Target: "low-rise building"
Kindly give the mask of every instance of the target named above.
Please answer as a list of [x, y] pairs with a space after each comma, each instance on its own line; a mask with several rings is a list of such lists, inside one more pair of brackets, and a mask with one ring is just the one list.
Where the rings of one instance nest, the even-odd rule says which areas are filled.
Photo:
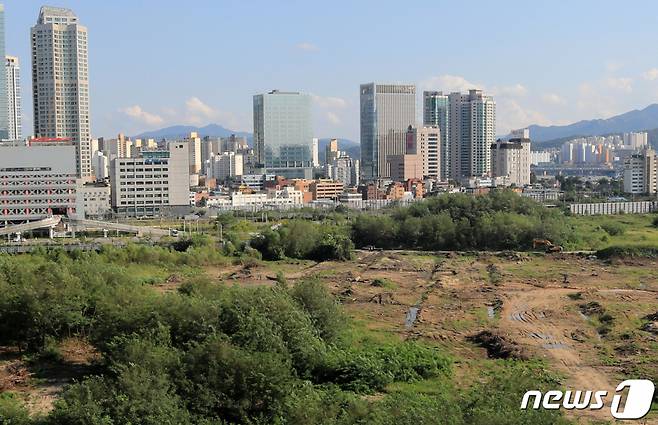
[[254, 191], [260, 191], [264, 190], [267, 182], [273, 181], [277, 178], [275, 174], [246, 174], [241, 176], [241, 185], [243, 185]]
[[34, 221], [53, 215], [76, 217], [77, 170], [76, 165], [77, 157], [76, 146], [69, 142], [50, 143], [33, 141], [29, 146], [20, 144], [0, 145], [0, 222], [4, 223], [11, 222]]
[[78, 218], [85, 218], [102, 219], [111, 214], [111, 193], [110, 186], [106, 183], [102, 182], [94, 183], [88, 183], [82, 184], [81, 181], [77, 188], [76, 199], [77, 197], [77, 205], [76, 209]]
[[399, 182], [392, 182], [388, 187], [386, 191], [386, 199], [393, 200], [401, 200], [405, 198], [405, 188], [403, 184]]
[[310, 190], [313, 195], [313, 200], [337, 200], [344, 189], [344, 184], [340, 181], [335, 181], [327, 179], [319, 179], [312, 182], [309, 187]]
[[176, 210], [176, 207], [189, 207], [189, 173], [188, 144], [179, 142], [169, 142], [167, 150], [154, 150], [142, 151], [139, 158], [117, 158], [112, 161], [110, 174], [112, 207], [117, 214], [127, 216], [152, 216]]
[[340, 195], [338, 200], [342, 204], [344, 204], [349, 207], [356, 207], [361, 205], [363, 201], [363, 197], [361, 193], [357, 192], [349, 192], [345, 191]]

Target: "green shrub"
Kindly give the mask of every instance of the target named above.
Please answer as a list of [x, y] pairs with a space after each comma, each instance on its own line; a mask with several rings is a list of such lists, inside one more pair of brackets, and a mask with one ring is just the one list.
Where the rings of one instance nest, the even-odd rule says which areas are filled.
[[611, 236], [615, 236], [622, 235], [625, 233], [625, 227], [623, 224], [616, 222], [606, 222], [601, 225], [601, 227], [605, 232]]

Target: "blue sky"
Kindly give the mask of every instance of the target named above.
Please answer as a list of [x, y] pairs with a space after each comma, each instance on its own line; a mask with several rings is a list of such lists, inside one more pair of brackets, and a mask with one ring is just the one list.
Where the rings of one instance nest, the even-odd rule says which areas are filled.
[[[115, 0], [61, 0], [45, 4], [72, 8], [89, 30], [92, 125], [93, 136], [111, 136], [120, 131], [129, 134], [175, 124], [203, 125], [212, 122], [237, 130], [252, 131], [251, 110], [252, 95], [275, 88], [308, 92], [314, 99], [314, 129], [317, 137], [345, 137], [358, 141], [358, 84], [372, 81], [417, 83], [418, 88], [449, 91], [479, 87], [496, 96], [499, 133], [530, 124], [564, 124], [582, 119], [601, 118], [643, 107], [658, 100], [658, 1], [642, 0], [621, 4], [617, 1], [439, 1], [335, 0], [331, 1]], [[32, 133], [29, 28], [34, 24], [43, 1], [5, 0], [6, 53], [19, 56], [22, 66], [26, 134]]]

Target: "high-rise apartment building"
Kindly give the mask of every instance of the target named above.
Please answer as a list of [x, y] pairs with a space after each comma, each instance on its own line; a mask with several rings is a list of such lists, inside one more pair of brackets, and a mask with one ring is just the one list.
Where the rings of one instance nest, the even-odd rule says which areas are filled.
[[462, 177], [488, 175], [491, 171], [491, 153], [490, 146], [495, 142], [496, 120], [496, 104], [492, 97], [484, 95], [482, 91], [473, 89], [466, 94], [456, 92], [449, 95], [449, 124], [448, 129], [450, 144], [450, 160], [451, 178], [458, 179]]
[[242, 154], [237, 154], [234, 152], [225, 152], [221, 154], [211, 157], [211, 164], [209, 177], [217, 179], [218, 182], [223, 182], [229, 178], [238, 177], [242, 176], [244, 174], [243, 167], [243, 158]]
[[414, 125], [416, 118], [416, 87], [412, 85], [403, 85], [370, 83], [360, 85], [360, 132], [361, 154], [361, 170], [362, 178], [366, 181], [390, 176], [390, 171], [387, 164], [388, 157], [394, 155], [403, 155], [405, 151], [405, 136], [409, 125]]
[[[9, 126], [8, 111], [6, 107], [0, 107], [0, 140], [9, 139]], [[4, 5], [0, 3], [0, 58], [5, 58], [5, 32], [4, 9]], [[0, 105], [7, 105], [8, 101], [7, 94], [7, 88], [6, 73], [0, 72]]]
[[123, 133], [119, 133], [116, 139], [103, 140], [102, 146], [102, 150], [107, 157], [110, 161], [116, 158], [128, 158], [132, 156], [138, 156], [133, 154], [133, 143], [130, 138], [126, 137]]
[[623, 178], [624, 192], [632, 194], [645, 194], [656, 195], [658, 192], [658, 158], [655, 151], [650, 148], [646, 148], [641, 152], [632, 154], [624, 160], [624, 171]]
[[32, 72], [34, 120], [34, 136], [38, 138], [56, 138], [69, 139], [75, 144], [77, 152], [77, 171], [79, 176], [88, 177], [92, 175], [91, 161], [90, 130], [87, 28], [79, 24], [77, 16], [69, 9], [45, 6], [41, 8], [37, 23], [31, 29]]
[[329, 141], [325, 148], [325, 164], [332, 164], [340, 155], [338, 147], [338, 139], [333, 138]]
[[648, 132], [633, 132], [629, 133], [626, 133], [622, 135], [624, 146], [630, 149], [637, 149], [635, 150], [642, 149], [648, 145]]
[[416, 130], [416, 142], [423, 166], [422, 176], [434, 179], [444, 179], [443, 175], [443, 135], [440, 126], [426, 125]]
[[317, 138], [313, 138], [312, 143], [312, 163], [313, 167], [319, 167], [320, 163], [319, 162], [319, 139]]
[[254, 142], [257, 165], [263, 168], [276, 170], [276, 173], [288, 177], [298, 177], [300, 170], [306, 169], [310, 172], [313, 166], [313, 137], [311, 113], [311, 99], [309, 95], [297, 92], [285, 92], [274, 90], [268, 93], [256, 95], [253, 98]]
[[444, 181], [449, 179], [451, 175], [451, 163], [449, 131], [449, 113], [450, 109], [448, 96], [439, 91], [423, 91], [423, 125], [426, 127], [438, 127], [440, 130], [440, 164], [439, 166], [440, 172], [439, 178]]
[[197, 132], [191, 132], [189, 136], [184, 139], [187, 144], [189, 151], [189, 172], [192, 176], [192, 174], [200, 174], [201, 170], [202, 162], [202, 146], [201, 139]]
[[7, 138], [10, 140], [20, 140], [23, 138], [22, 131], [22, 105], [20, 79], [20, 68], [18, 58], [13, 56], [5, 56], [6, 75], [7, 110], [8, 126], [8, 133]]
[[[522, 137], [520, 138], [513, 138], [508, 141], [499, 140], [490, 147], [491, 151], [492, 165], [492, 177], [507, 177], [510, 185], [512, 184], [518, 187], [522, 187], [530, 184], [531, 144], [529, 137]], [[515, 136], [514, 131], [511, 135]], [[520, 135], [528, 135], [522, 133]]]

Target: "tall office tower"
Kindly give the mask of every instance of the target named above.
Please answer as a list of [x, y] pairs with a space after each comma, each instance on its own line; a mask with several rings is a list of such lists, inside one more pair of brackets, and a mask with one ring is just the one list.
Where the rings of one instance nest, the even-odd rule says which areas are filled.
[[88, 63], [88, 47], [87, 28], [79, 24], [77, 16], [69, 9], [44, 6], [40, 10], [37, 24], [31, 28], [33, 101], [34, 113], [34, 135], [38, 138], [59, 138], [70, 139], [75, 144], [77, 152], [77, 172], [82, 178], [92, 176], [91, 162]]
[[490, 146], [495, 142], [496, 118], [495, 112], [496, 104], [491, 96], [485, 96], [482, 91], [473, 89], [468, 94], [454, 93], [449, 94], [449, 130], [450, 150], [452, 167], [451, 172], [451, 177], [457, 179], [464, 177], [489, 175], [491, 171], [491, 153]]
[[[0, 140], [9, 139], [9, 128], [8, 109], [5, 107], [0, 107]], [[0, 58], [5, 58], [5, 35], [4, 12], [4, 5], [0, 3]], [[7, 77], [6, 73], [0, 72], [0, 105], [8, 105], [7, 84]]]
[[22, 113], [20, 81], [20, 69], [18, 57], [9, 56], [5, 56], [6, 76], [7, 100], [8, 134], [7, 138], [10, 140], [22, 140]]
[[257, 163], [266, 169], [288, 178], [311, 178], [313, 161], [312, 154], [313, 136], [311, 114], [311, 99], [309, 95], [296, 92], [283, 92], [275, 90], [268, 93], [256, 95], [253, 98], [254, 142]]
[[409, 125], [415, 125], [416, 113], [416, 87], [412, 85], [403, 85], [370, 83], [360, 85], [360, 132], [361, 154], [361, 169], [362, 179], [367, 181], [390, 176], [390, 171], [387, 165], [387, 157], [393, 155], [403, 155], [405, 151], [405, 136]]
[[338, 143], [338, 139], [330, 139], [329, 143], [325, 146], [325, 165], [329, 165], [333, 163], [339, 156]]
[[442, 92], [438, 91], [423, 91], [423, 125], [427, 127], [438, 127], [440, 131], [440, 175], [441, 180], [448, 180], [451, 175], [451, 160], [450, 149], [449, 126], [449, 97]]

